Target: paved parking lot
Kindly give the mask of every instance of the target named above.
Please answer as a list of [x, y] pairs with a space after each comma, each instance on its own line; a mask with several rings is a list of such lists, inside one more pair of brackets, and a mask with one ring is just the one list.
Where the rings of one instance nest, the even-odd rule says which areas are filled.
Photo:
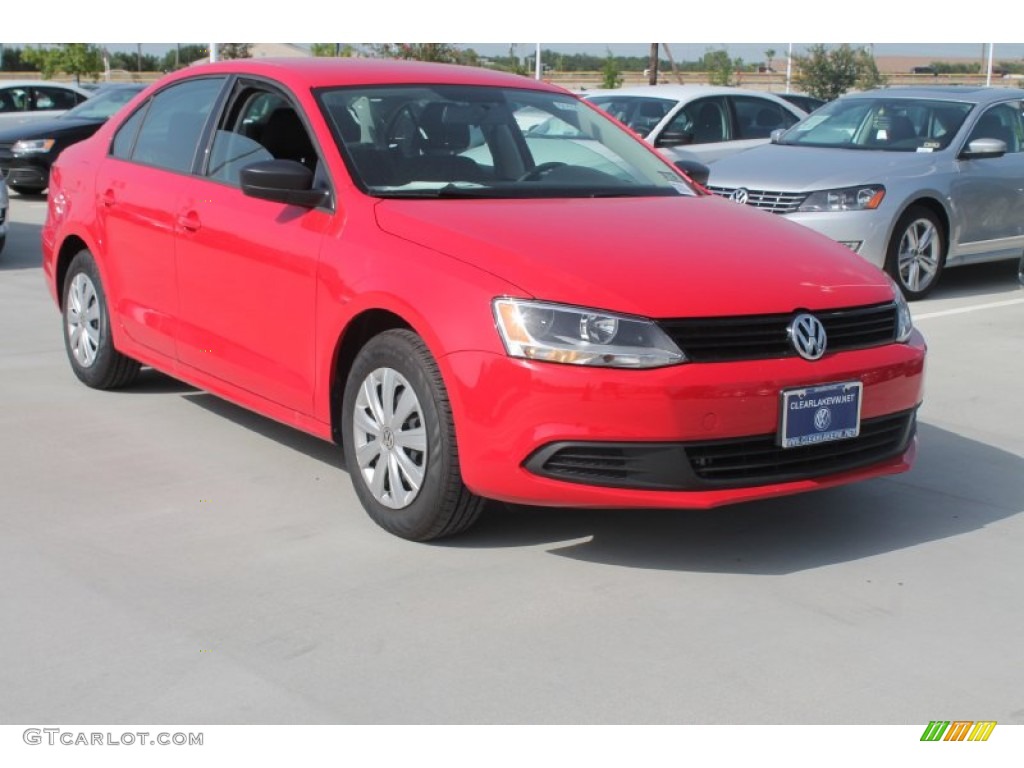
[[149, 371], [133, 390], [97, 393], [77, 383], [65, 361], [59, 317], [42, 282], [38, 237], [46, 202], [11, 194], [12, 231], [0, 260], [0, 584], [0, 657], [0, 723], [907, 723], [962, 719], [1024, 723], [1024, 557], [1024, 296], [1011, 263], [948, 272], [934, 297], [913, 307], [931, 347], [917, 468], [906, 475], [808, 495], [705, 512], [578, 511], [493, 507], [470, 534], [449, 543], [419, 546], [382, 533], [362, 512], [334, 447]]

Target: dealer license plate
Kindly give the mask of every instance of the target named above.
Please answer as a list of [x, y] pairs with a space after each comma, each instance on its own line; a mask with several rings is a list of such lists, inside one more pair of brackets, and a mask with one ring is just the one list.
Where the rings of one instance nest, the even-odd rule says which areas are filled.
[[833, 384], [782, 391], [782, 414], [779, 440], [783, 449], [857, 437], [859, 433], [862, 386], [862, 382], [845, 382]]

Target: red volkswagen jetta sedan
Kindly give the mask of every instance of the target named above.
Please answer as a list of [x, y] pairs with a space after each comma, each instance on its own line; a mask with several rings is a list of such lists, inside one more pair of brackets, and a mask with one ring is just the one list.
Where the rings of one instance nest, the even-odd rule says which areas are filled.
[[[149, 87], [91, 138], [64, 151], [53, 169], [43, 242], [45, 277], [61, 312], [70, 366], [85, 385], [106, 389], [130, 385], [143, 364], [340, 445], [358, 496], [377, 524], [400, 536], [420, 541], [455, 534], [472, 525], [486, 498], [536, 505], [606, 507], [707, 507], [816, 489], [909, 469], [915, 455], [915, 412], [921, 400], [925, 347], [900, 293], [883, 273], [844, 248], [804, 228], [710, 196], [616, 122], [561, 88], [485, 69], [372, 60], [244, 60], [188, 68]], [[539, 117], [546, 121], [543, 135], [530, 134]]]

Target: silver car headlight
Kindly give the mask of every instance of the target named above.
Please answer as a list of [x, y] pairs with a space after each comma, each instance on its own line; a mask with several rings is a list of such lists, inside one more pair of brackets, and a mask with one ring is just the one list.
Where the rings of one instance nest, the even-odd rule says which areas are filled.
[[50, 151], [55, 143], [55, 139], [35, 139], [31, 140], [20, 140], [15, 142], [10, 150], [14, 156], [18, 156], [30, 154], [42, 154]]
[[890, 276], [890, 282], [894, 292], [894, 296], [897, 312], [896, 342], [904, 342], [908, 340], [913, 330], [913, 325], [911, 313], [909, 305], [902, 291], [894, 280]]
[[885, 197], [885, 187], [880, 185], [866, 185], [854, 187], [811, 192], [797, 210], [803, 212], [827, 212], [872, 210], [877, 208]]
[[598, 310], [543, 302], [503, 298], [493, 300], [493, 311], [497, 327], [509, 356], [532, 360], [598, 367], [637, 368], [654, 368], [686, 362], [686, 357], [666, 334], [653, 321]]

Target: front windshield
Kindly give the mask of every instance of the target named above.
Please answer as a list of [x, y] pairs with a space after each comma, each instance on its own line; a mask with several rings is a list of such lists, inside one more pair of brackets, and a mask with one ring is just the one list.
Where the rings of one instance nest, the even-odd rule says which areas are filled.
[[333, 127], [356, 181], [372, 195], [394, 197], [557, 197], [695, 195], [692, 187], [634, 137], [599, 112], [571, 96], [543, 91], [472, 86], [420, 85], [325, 89], [317, 93], [323, 110]]
[[126, 88], [116, 88], [98, 93], [65, 113], [64, 119], [106, 119], [110, 117], [122, 106], [132, 99], [142, 88]]
[[972, 104], [953, 101], [878, 97], [842, 99], [826, 104], [794, 126], [781, 137], [779, 143], [791, 145], [906, 152], [930, 152], [943, 150], [949, 145], [972, 108]]

